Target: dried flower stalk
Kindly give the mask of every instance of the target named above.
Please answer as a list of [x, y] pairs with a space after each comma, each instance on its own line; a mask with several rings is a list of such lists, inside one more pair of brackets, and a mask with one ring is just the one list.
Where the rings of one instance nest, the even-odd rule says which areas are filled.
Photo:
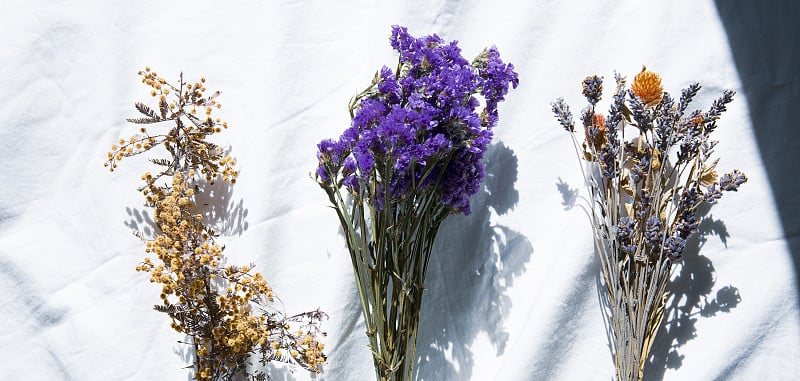
[[[161, 303], [153, 308], [170, 316], [172, 328], [188, 336], [187, 342], [194, 350], [194, 378], [198, 380], [232, 380], [239, 374], [255, 380], [265, 380], [267, 375], [261, 370], [251, 371], [250, 358], [257, 357], [262, 366], [271, 360], [296, 364], [317, 374], [325, 359], [319, 323], [326, 315], [319, 310], [288, 316], [274, 306], [273, 292], [260, 272], [253, 271], [254, 264], [241, 266], [227, 265], [222, 246], [216, 243], [213, 228], [205, 224], [203, 214], [196, 210], [196, 196], [218, 179], [233, 185], [238, 175], [235, 160], [206, 138], [227, 128], [227, 123], [211, 115], [222, 106], [216, 99], [219, 92], [206, 97], [205, 78], [192, 84], [183, 81], [183, 74], [175, 86], [148, 68], [138, 72], [157, 104], [155, 110], [138, 101], [135, 106], [144, 117], [127, 119], [132, 123], [142, 125], [138, 134], [114, 144], [105, 164], [113, 171], [120, 160], [161, 146], [166, 150], [167, 158], [150, 160], [163, 169], [157, 174], [146, 173], [141, 177], [145, 184], [140, 190], [146, 198], [145, 205], [154, 209], [154, 219], [157, 229], [154, 239], [147, 240], [145, 251], [155, 258], [145, 257], [135, 270], [150, 273], [150, 282], [162, 285]], [[162, 133], [151, 133], [147, 125], [172, 125]]]
[[[412, 379], [420, 310], [427, 268], [433, 244], [440, 224], [450, 214], [469, 213], [469, 197], [478, 190], [485, 174], [482, 158], [492, 136], [492, 128], [498, 120], [497, 104], [504, 99], [510, 85], [517, 86], [517, 75], [510, 64], [503, 64], [495, 47], [487, 49], [471, 63], [462, 57], [456, 42], [446, 43], [436, 35], [414, 38], [402, 27], [394, 26], [390, 43], [401, 56], [395, 71], [385, 67], [376, 75], [371, 85], [350, 103], [352, 123], [338, 141], [324, 140], [319, 145], [316, 179], [328, 196], [339, 218], [350, 253], [378, 381], [403, 381]], [[485, 107], [479, 115], [477, 94], [485, 100]]]
[[[687, 239], [698, 229], [697, 211], [701, 205], [715, 203], [722, 195], [722, 191], [735, 191], [748, 179], [742, 172], [735, 170], [718, 178], [716, 170], [718, 159], [711, 159], [717, 141], [710, 139], [719, 118], [733, 98], [734, 91], [726, 91], [706, 112], [696, 111], [686, 113], [689, 103], [701, 88], [696, 82], [683, 91], [677, 104], [662, 88], [660, 76], [643, 68], [628, 91], [624, 77], [616, 75], [616, 90], [607, 116], [597, 113], [596, 106], [602, 95], [602, 77], [590, 76], [583, 81], [583, 94], [590, 104], [582, 113], [584, 142], [580, 145], [576, 138], [574, 121], [568, 106], [561, 97], [551, 106], [560, 124], [570, 133], [575, 149], [582, 161], [581, 166], [590, 196], [588, 212], [592, 224], [595, 246], [601, 265], [605, 300], [617, 378], [621, 381], [642, 380], [645, 363], [664, 314], [665, 303], [669, 294], [667, 287], [673, 264], [680, 259]], [[634, 135], [626, 138], [626, 132]]]

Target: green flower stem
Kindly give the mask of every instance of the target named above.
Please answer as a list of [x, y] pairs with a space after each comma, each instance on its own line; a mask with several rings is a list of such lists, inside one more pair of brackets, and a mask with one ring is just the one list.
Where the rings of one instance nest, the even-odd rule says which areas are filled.
[[[438, 194], [431, 192], [415, 192], [399, 200], [390, 199], [389, 191], [392, 178], [387, 165], [375, 167], [375, 178], [380, 180], [380, 184], [362, 182], [358, 192], [351, 192], [352, 200], [345, 200], [338, 182], [329, 185], [321, 184], [336, 211], [343, 229], [350, 254], [376, 373], [376, 379], [382, 381], [410, 381], [413, 377], [420, 312], [424, 289], [424, 282], [437, 231], [441, 223], [451, 211], [441, 204]], [[377, 207], [368, 195], [377, 193], [378, 185], [383, 186], [385, 201], [383, 209]], [[450, 158], [426, 164], [423, 179], [433, 173], [434, 166], [448, 165]]]

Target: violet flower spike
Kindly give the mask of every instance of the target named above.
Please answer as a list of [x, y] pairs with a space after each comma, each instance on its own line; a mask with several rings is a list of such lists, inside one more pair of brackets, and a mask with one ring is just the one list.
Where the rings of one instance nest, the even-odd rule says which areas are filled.
[[573, 117], [568, 105], [566, 103], [563, 98], [559, 97], [555, 102], [551, 103], [552, 110], [559, 122], [566, 131], [570, 132], [574, 132], [575, 130]]
[[730, 173], [723, 175], [720, 179], [719, 184], [723, 191], [738, 191], [739, 186], [747, 182], [747, 178], [745, 174], [734, 168], [734, 171]]

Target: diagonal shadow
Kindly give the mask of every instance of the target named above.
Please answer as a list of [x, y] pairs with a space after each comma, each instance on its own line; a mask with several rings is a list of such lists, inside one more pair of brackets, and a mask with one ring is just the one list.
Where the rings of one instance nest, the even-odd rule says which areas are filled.
[[[770, 182], [774, 204], [778, 206], [783, 231], [793, 262], [796, 280], [800, 275], [800, 177], [793, 175], [797, 173], [796, 158], [800, 150], [800, 129], [796, 128], [796, 110], [800, 102], [800, 73], [797, 69], [797, 64], [800, 60], [800, 49], [797, 42], [800, 37], [800, 2], [792, 0], [762, 1], [732, 0], [715, 0], [717, 10], [728, 37], [730, 47], [748, 104], [749, 112], [762, 161]], [[800, 298], [800, 284], [795, 283], [797, 297]]]
[[14, 264], [2, 256], [0, 257], [0, 289], [5, 290], [4, 293], [9, 293], [13, 292], [18, 295], [12, 299], [17, 303], [5, 303], [0, 310], [4, 316], [17, 317], [13, 320], [19, 320], [38, 329], [43, 329], [59, 325], [68, 311], [63, 308], [56, 308], [48, 304], [31, 285], [34, 282]]
[[513, 304], [506, 291], [524, 271], [533, 251], [532, 243], [524, 235], [508, 227], [493, 222], [497, 216], [505, 214], [517, 204], [520, 195], [514, 187], [517, 177], [517, 159], [513, 151], [501, 143], [489, 145], [486, 155], [487, 177], [483, 189], [471, 198], [472, 213], [469, 217], [451, 216], [442, 224], [435, 242], [422, 307], [417, 345], [416, 380], [442, 381], [470, 379], [475, 360], [470, 348], [480, 333], [485, 333], [499, 356], [504, 352], [509, 336], [502, 322]]
[[[5, 317], [3, 326], [14, 331], [14, 335], [33, 337], [40, 335], [48, 328], [58, 326], [68, 314], [68, 308], [60, 308], [50, 305], [33, 286], [34, 281], [3, 254], [0, 257], [0, 289], [10, 301], [0, 304], [0, 315]], [[42, 367], [44, 363], [48, 363], [62, 380], [74, 380], [73, 376], [57, 351], [52, 348], [45, 348], [47, 356], [42, 358], [38, 366]]]

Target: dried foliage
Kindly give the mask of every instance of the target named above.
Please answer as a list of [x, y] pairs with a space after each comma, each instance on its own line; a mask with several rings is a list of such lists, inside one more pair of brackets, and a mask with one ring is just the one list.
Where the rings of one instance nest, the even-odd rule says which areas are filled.
[[[275, 360], [298, 365], [318, 374], [325, 359], [319, 322], [327, 316], [319, 310], [288, 316], [275, 307], [275, 296], [261, 273], [253, 271], [254, 265], [228, 265], [221, 246], [215, 242], [215, 233], [195, 206], [195, 198], [204, 185], [219, 180], [233, 185], [238, 175], [235, 160], [207, 138], [227, 128], [227, 123], [211, 115], [222, 106], [216, 99], [220, 92], [206, 96], [205, 79], [192, 83], [184, 82], [182, 74], [178, 84], [174, 85], [147, 68], [139, 73], [143, 83], [151, 88], [150, 94], [157, 102], [155, 109], [139, 101], [134, 106], [144, 117], [132, 118], [128, 122], [142, 125], [138, 133], [113, 145], [105, 165], [113, 171], [121, 159], [160, 147], [165, 149], [168, 157], [149, 160], [161, 169], [156, 175], [147, 172], [141, 177], [145, 184], [140, 190], [145, 197], [145, 205], [153, 209], [157, 231], [154, 238], [146, 242], [147, 256], [135, 270], [150, 273], [150, 282], [162, 285], [161, 302], [153, 308], [170, 316], [172, 328], [188, 336], [187, 342], [194, 350], [194, 377], [198, 380], [231, 380], [239, 374], [257, 380], [266, 379], [266, 373], [252, 369], [251, 359], [256, 358], [262, 365]], [[149, 128], [157, 129], [165, 124], [171, 126], [162, 133], [152, 133]]]
[[583, 81], [583, 93], [589, 104], [582, 114], [584, 142], [580, 145], [575, 136], [575, 124], [568, 106], [561, 98], [551, 105], [560, 124], [569, 132], [579, 157], [585, 160], [581, 165], [590, 195], [588, 211], [593, 228], [595, 247], [601, 263], [606, 307], [618, 380], [642, 380], [645, 362], [665, 312], [665, 304], [670, 292], [667, 288], [673, 266], [682, 256], [687, 239], [698, 230], [698, 210], [702, 205], [715, 203], [725, 191], [735, 191], [748, 179], [738, 169], [719, 177], [716, 171], [718, 159], [711, 159], [717, 141], [710, 139], [719, 118], [733, 98], [733, 91], [727, 91], [705, 112], [698, 110], [687, 112], [688, 105], [701, 88], [696, 83], [683, 90], [677, 103], [663, 89], [660, 76], [643, 68], [628, 90], [624, 78], [616, 75], [616, 89], [607, 116], [598, 112], [595, 107], [602, 97], [602, 77], [590, 76]]

